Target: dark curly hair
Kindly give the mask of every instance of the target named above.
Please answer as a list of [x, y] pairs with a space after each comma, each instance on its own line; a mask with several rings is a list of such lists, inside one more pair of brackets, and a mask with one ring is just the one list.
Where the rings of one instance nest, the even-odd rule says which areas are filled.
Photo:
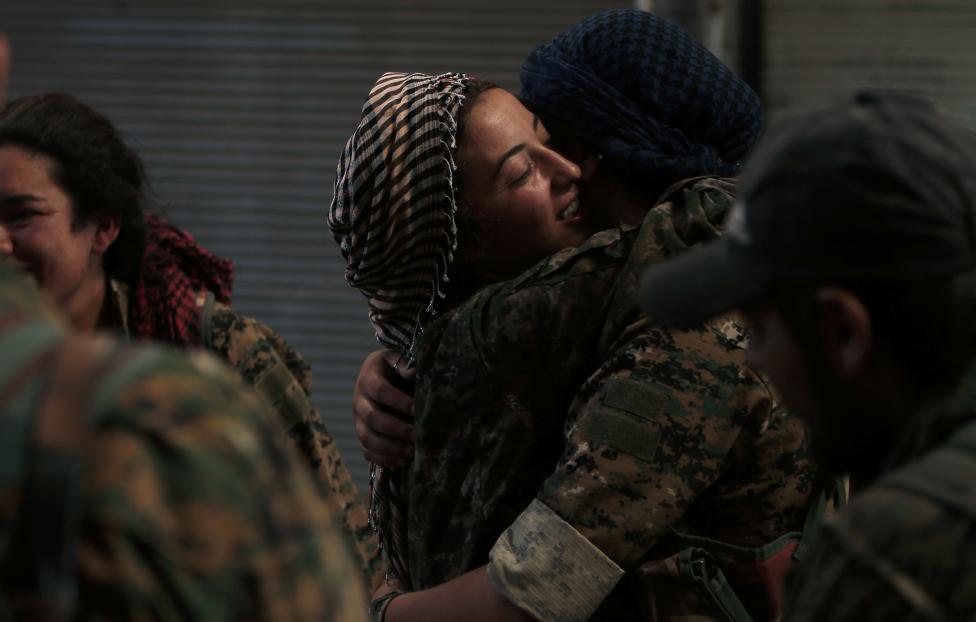
[[55, 161], [54, 180], [71, 199], [73, 211], [73, 227], [77, 229], [105, 216], [116, 219], [120, 226], [118, 236], [103, 256], [102, 265], [107, 277], [131, 283], [138, 274], [146, 241], [144, 210], [148, 185], [141, 160], [124, 142], [114, 125], [105, 117], [69, 94], [52, 93], [14, 99], [0, 113], [0, 145], [13, 144], [35, 154], [47, 156]]

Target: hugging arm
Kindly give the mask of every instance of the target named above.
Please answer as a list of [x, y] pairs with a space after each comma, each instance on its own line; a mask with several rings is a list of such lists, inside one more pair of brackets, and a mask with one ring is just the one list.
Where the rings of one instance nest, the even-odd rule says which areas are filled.
[[389, 621], [477, 618], [504, 620], [549, 620], [571, 622], [589, 620], [627, 570], [635, 568], [661, 535], [677, 522], [702, 491], [722, 473], [728, 454], [744, 425], [769, 415], [770, 399], [764, 387], [732, 361], [724, 365], [708, 339], [698, 334], [671, 335], [640, 324], [577, 395], [567, 420], [565, 454], [535, 499], [495, 543], [487, 565], [433, 588], [395, 598], [389, 611]]
[[[536, 622], [534, 618], [508, 601], [491, 584], [486, 571], [486, 567], [482, 566], [450, 581], [423, 591], [403, 594], [393, 599], [386, 612], [384, 622], [452, 622], [458, 620], [469, 622]], [[379, 595], [390, 588], [381, 588], [374, 596]]]
[[[511, 601], [544, 620], [588, 620], [626, 571], [636, 570], [659, 539], [678, 523], [696, 500], [727, 468], [730, 453], [745, 429], [768, 417], [771, 403], [765, 387], [738, 364], [739, 356], [722, 350], [705, 330], [675, 334], [655, 328], [645, 321], [631, 326], [618, 347], [578, 393], [567, 418], [564, 455], [542, 486], [536, 499], [494, 544], [488, 571], [493, 584]], [[558, 577], [551, 569], [561, 568]]]
[[413, 455], [413, 426], [410, 422], [413, 416], [413, 384], [415, 370], [396, 365], [401, 355], [386, 349], [373, 351], [364, 359], [355, 384], [352, 407], [355, 429], [365, 458], [378, 466], [387, 467], [401, 466]]

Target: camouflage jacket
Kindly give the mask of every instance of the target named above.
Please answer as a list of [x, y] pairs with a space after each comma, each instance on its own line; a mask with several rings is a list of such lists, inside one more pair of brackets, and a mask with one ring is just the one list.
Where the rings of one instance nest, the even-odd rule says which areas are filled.
[[[367, 586], [371, 592], [383, 579], [383, 569], [375, 535], [368, 525], [363, 499], [353, 482], [340, 453], [322, 418], [310, 401], [311, 371], [309, 366], [293, 347], [267, 325], [238, 313], [228, 306], [214, 301], [209, 292], [200, 292], [196, 299], [202, 321], [195, 334], [199, 341], [183, 345], [204, 347], [224, 360], [249, 384], [257, 388], [281, 417], [290, 443], [294, 445], [310, 464], [323, 495], [336, 506], [356, 547], [357, 556], [362, 560]], [[129, 306], [126, 285], [113, 280], [111, 287], [122, 330], [127, 332]]]
[[0, 613], [22, 620], [46, 612], [56, 617], [71, 612], [79, 619], [144, 620], [364, 620], [365, 597], [348, 542], [333, 508], [318, 496], [313, 480], [295, 452], [282, 443], [274, 413], [209, 354], [178, 355], [165, 348], [125, 346], [106, 336], [69, 337], [54, 325], [33, 287], [0, 263], [0, 338], [5, 356], [0, 371], [0, 423], [4, 428], [0, 531], [3, 601]]
[[894, 620], [927, 622], [976, 619], [976, 580], [972, 574], [976, 564], [976, 368], [972, 370], [951, 401], [920, 415], [904, 435], [888, 471], [873, 485], [856, 495], [849, 507], [825, 521], [813, 556], [790, 577], [785, 621], [794, 622], [866, 622]]
[[[407, 506], [406, 538], [410, 579], [414, 590], [435, 585], [488, 562], [492, 582], [510, 601], [543, 620], [580, 620], [592, 618], [611, 620], [665, 619], [675, 614], [709, 611], [687, 585], [673, 579], [674, 555], [698, 537], [738, 547], [760, 547], [802, 527], [812, 491], [813, 469], [805, 458], [803, 430], [794, 419], [775, 409], [765, 383], [744, 365], [740, 331], [726, 318], [683, 333], [660, 329], [642, 317], [632, 299], [641, 270], [699, 240], [718, 235], [715, 225], [730, 205], [732, 185], [723, 180], [707, 179], [689, 182], [650, 212], [641, 227], [599, 233], [579, 248], [565, 249], [513, 280], [486, 288], [427, 327], [418, 344], [415, 404], [416, 448], [413, 464], [399, 481]], [[771, 617], [771, 595], [760, 590], [753, 608], [759, 619]]]

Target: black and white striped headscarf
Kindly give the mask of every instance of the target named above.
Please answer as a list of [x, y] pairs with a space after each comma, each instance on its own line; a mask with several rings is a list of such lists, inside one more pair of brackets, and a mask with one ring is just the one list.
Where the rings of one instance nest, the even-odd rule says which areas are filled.
[[346, 261], [345, 280], [368, 297], [369, 318], [381, 343], [412, 358], [413, 345], [424, 320], [433, 315], [436, 299], [444, 296], [442, 288], [457, 245], [453, 180], [457, 122], [467, 76], [453, 73], [431, 76], [423, 74], [386, 73], [377, 80], [363, 107], [359, 125], [347, 144], [338, 163], [334, 198], [329, 211], [329, 225]]

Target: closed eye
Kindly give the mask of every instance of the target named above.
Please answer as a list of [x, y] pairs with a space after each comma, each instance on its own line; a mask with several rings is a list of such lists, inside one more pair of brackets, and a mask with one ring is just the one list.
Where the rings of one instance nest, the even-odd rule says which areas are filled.
[[0, 217], [0, 221], [11, 226], [21, 226], [28, 223], [31, 219], [42, 214], [41, 210], [29, 208], [17, 208], [5, 209]]
[[532, 173], [535, 169], [535, 162], [530, 162], [527, 166], [523, 173], [518, 176], [518, 177], [509, 185], [513, 187], [518, 186], [524, 183], [530, 177]]

